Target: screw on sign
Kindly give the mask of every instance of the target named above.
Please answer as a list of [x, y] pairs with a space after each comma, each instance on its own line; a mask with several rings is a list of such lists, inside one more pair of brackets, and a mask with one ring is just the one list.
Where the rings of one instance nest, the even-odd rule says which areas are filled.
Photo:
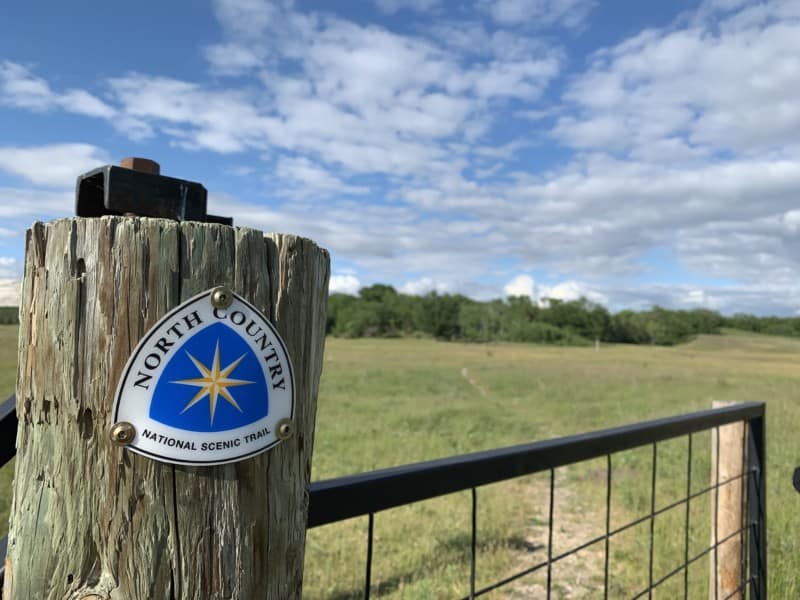
[[114, 424], [110, 431], [109, 436], [113, 444], [120, 446], [124, 446], [130, 443], [135, 438], [135, 428], [130, 422], [119, 422]]
[[223, 286], [218, 286], [211, 291], [211, 301], [214, 307], [218, 309], [224, 309], [230, 307], [233, 301], [233, 293], [227, 288]]
[[292, 419], [281, 419], [278, 423], [278, 437], [283, 440], [288, 439], [293, 434]]

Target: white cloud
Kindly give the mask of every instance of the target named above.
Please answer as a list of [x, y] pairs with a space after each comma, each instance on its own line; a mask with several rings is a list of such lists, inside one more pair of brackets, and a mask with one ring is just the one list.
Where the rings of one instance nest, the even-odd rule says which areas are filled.
[[[0, 187], [0, 221], [3, 225], [0, 229], [0, 251], [7, 252], [17, 250], [22, 253], [25, 232], [33, 220], [47, 220], [53, 218], [69, 216], [74, 214], [74, 189], [67, 190]], [[0, 279], [18, 279], [21, 274], [21, 266], [13, 256], [0, 257]]]
[[109, 84], [115, 98], [121, 105], [123, 113], [130, 118], [135, 126], [152, 130], [153, 126], [160, 125], [163, 131], [175, 138], [181, 146], [196, 149], [208, 149], [223, 153], [239, 152], [247, 148], [267, 148], [266, 133], [272, 120], [261, 116], [246, 93], [230, 90], [217, 91], [207, 90], [196, 84], [175, 79], [137, 74], [131, 74], [124, 77], [110, 79]]
[[609, 297], [593, 289], [581, 282], [571, 280], [562, 282], [552, 287], [541, 287], [538, 291], [539, 299], [556, 299], [566, 301], [571, 301], [585, 298], [590, 301], [598, 304], [607, 305], [609, 301]]
[[34, 184], [58, 187], [74, 187], [77, 176], [93, 168], [106, 164], [110, 161], [105, 151], [90, 144], [73, 143], [26, 147], [0, 147], [0, 170], [19, 176]]
[[523, 296], [528, 297], [542, 305], [546, 305], [548, 299], [556, 299], [566, 301], [571, 301], [583, 298], [598, 304], [608, 305], [609, 297], [584, 283], [573, 280], [564, 281], [552, 286], [538, 284], [530, 275], [521, 274], [516, 276], [505, 285], [504, 290], [506, 297], [517, 296]]
[[20, 289], [21, 281], [17, 279], [0, 279], [0, 306], [19, 306], [19, 301]]
[[[493, 122], [489, 103], [517, 99], [535, 102], [558, 73], [563, 60], [561, 52], [541, 44], [522, 43], [521, 38], [500, 33], [490, 36], [491, 46], [469, 58], [454, 50], [450, 41], [431, 35], [401, 35], [377, 26], [364, 26], [328, 16], [300, 14], [284, 4], [216, 2], [216, 11], [229, 39], [205, 48], [213, 73], [236, 75], [259, 72], [256, 84], [234, 90], [136, 72], [108, 81], [123, 123], [117, 128], [139, 139], [159, 130], [184, 147], [225, 153], [276, 148], [302, 153], [331, 165], [343, 165], [351, 174], [370, 173], [425, 177], [458, 168], [461, 158], [453, 155], [452, 141], [460, 139], [474, 147], [475, 138], [485, 135]], [[292, 64], [291, 72], [280, 67], [286, 63]]]
[[2, 90], [2, 100], [3, 104], [24, 108], [43, 111], [51, 108], [54, 103], [54, 94], [45, 80], [33, 76], [27, 68], [22, 65], [8, 61], [3, 61], [0, 65], [0, 90]]
[[436, 292], [442, 294], [451, 292], [451, 286], [445, 282], [435, 280], [429, 277], [422, 277], [422, 278], [406, 282], [400, 287], [399, 291], [405, 294], [421, 296], [432, 292]]
[[796, 285], [786, 286], [782, 284], [759, 283], [751, 285], [697, 287], [683, 284], [660, 284], [620, 287], [605, 290], [611, 297], [610, 307], [615, 310], [630, 308], [637, 310], [645, 310], [657, 306], [685, 309], [707, 308], [729, 314], [740, 312], [755, 314], [792, 315], [800, 308], [800, 286]]
[[84, 90], [72, 89], [62, 93], [54, 92], [45, 80], [32, 74], [28, 67], [11, 61], [1, 61], [0, 66], [0, 105], [5, 105], [39, 111], [45, 111], [59, 108], [68, 112], [107, 119], [114, 117], [116, 112], [111, 106]]
[[282, 187], [281, 194], [299, 197], [315, 196], [319, 198], [329, 196], [333, 194], [346, 195], [367, 193], [369, 189], [362, 186], [349, 185], [322, 166], [311, 161], [304, 157], [280, 157], [275, 170], [275, 176], [286, 182], [288, 187]]
[[408, 10], [426, 13], [441, 8], [442, 0], [372, 0], [383, 13], [391, 15], [403, 10]]
[[215, 13], [220, 23], [230, 34], [247, 39], [259, 38], [267, 32], [271, 27], [280, 26], [280, 19], [284, 11], [294, 3], [290, 0], [279, 0], [275, 1], [267, 0], [215, 0], [213, 4]]
[[[507, 285], [507, 295], [527, 295], [541, 306], [547, 306], [547, 297], [568, 301], [583, 297], [595, 303], [606, 306], [610, 311], [618, 311], [623, 309], [648, 310], [655, 306], [689, 310], [703, 308], [720, 311], [725, 314], [744, 312], [759, 314], [794, 314], [800, 307], [800, 284], [775, 284], [755, 283], [751, 285], [723, 286], [694, 286], [682, 284], [649, 284], [627, 285], [605, 283], [592, 285], [572, 280], [564, 281], [552, 286], [539, 286], [528, 276], [514, 277], [524, 284], [509, 290], [511, 282]], [[524, 293], [532, 288], [532, 294]]]
[[595, 0], [489, 0], [478, 3], [486, 9], [494, 20], [503, 25], [510, 25], [523, 24], [531, 26], [544, 27], [555, 25], [560, 25], [567, 28], [578, 28], [584, 25], [588, 16], [596, 4]]
[[358, 278], [351, 274], [334, 274], [330, 276], [329, 293], [339, 293], [351, 295], [357, 295], [362, 286]]
[[800, 229], [800, 210], [794, 209], [788, 211], [783, 215], [782, 220], [784, 226], [787, 231], [792, 234], [797, 233]]
[[205, 49], [205, 56], [211, 66], [214, 73], [221, 75], [238, 75], [243, 74], [258, 66], [262, 63], [262, 58], [256, 50], [234, 43], [211, 45]]
[[573, 147], [599, 149], [607, 148], [642, 153], [654, 144], [668, 141], [682, 147], [678, 158], [691, 158], [696, 151], [765, 152], [796, 146], [800, 123], [800, 108], [793, 100], [800, 92], [800, 15], [780, 15], [786, 5], [772, 1], [758, 6], [759, 19], [740, 19], [749, 8], [720, 20], [697, 21], [688, 27], [663, 30], [646, 30], [614, 47], [597, 52], [590, 69], [573, 83], [567, 95], [578, 111], [576, 115], [562, 117], [553, 133], [560, 141]]
[[116, 111], [106, 103], [84, 90], [70, 90], [57, 97], [55, 103], [66, 111], [93, 117], [111, 119], [117, 115]]
[[[374, 25], [362, 25], [329, 16], [296, 12], [291, 2], [218, 0], [214, 5], [226, 39], [204, 48], [214, 75], [259, 75], [237, 89], [140, 73], [130, 73], [107, 80], [110, 105], [80, 89], [56, 94], [48, 82], [17, 63], [4, 63], [12, 93], [5, 100], [15, 106], [35, 110], [59, 108], [110, 119], [113, 126], [136, 141], [161, 133], [183, 148], [228, 153], [278, 148], [332, 165], [341, 165], [354, 175], [364, 173], [427, 178], [458, 171], [469, 160], [464, 156], [492, 129], [494, 104], [512, 99], [536, 102], [559, 72], [564, 56], [560, 50], [501, 31], [483, 33], [488, 45], [472, 43], [467, 55], [457, 48], [458, 26], [450, 27], [446, 36], [434, 31], [402, 35]], [[430, 6], [429, 0], [421, 0], [417, 7]], [[457, 154], [454, 141], [462, 142]]]
[[720, 305], [720, 300], [702, 289], [690, 289], [685, 295], [682, 302], [687, 305], [712, 309], [718, 309]]
[[252, 167], [246, 166], [234, 166], [232, 167], [226, 168], [225, 173], [231, 175], [238, 177], [246, 177], [251, 175], [255, 173], [256, 169]]
[[17, 231], [24, 231], [24, 227], [29, 224], [30, 219], [46, 219], [52, 217], [66, 216], [74, 212], [74, 190], [55, 190], [49, 189], [43, 190], [28, 188], [8, 188], [0, 187], [0, 217], [6, 219], [3, 224], [8, 225], [10, 219], [17, 218], [25, 219], [25, 223], [20, 225]]
[[18, 271], [17, 262], [15, 258], [9, 257], [4, 257], [0, 256], [0, 279], [13, 277], [18, 275]]
[[[493, 289], [480, 287], [492, 270], [488, 265], [496, 257], [516, 256], [530, 269], [547, 268], [578, 284], [535, 290], [537, 298], [547, 294], [566, 299], [583, 295], [600, 303], [613, 303], [621, 295], [600, 283], [608, 275], [640, 274], [644, 268], [641, 258], [652, 246], [674, 247], [683, 266], [697, 273], [755, 284], [767, 277], [787, 285], [800, 274], [792, 258], [800, 252], [792, 229], [800, 179], [800, 162], [738, 161], [679, 169], [668, 167], [595, 158], [576, 162], [543, 178], [524, 177], [513, 183], [478, 185], [458, 177], [442, 177], [435, 187], [400, 190], [403, 202], [375, 204], [343, 199], [328, 201], [311, 197], [267, 208], [224, 200], [224, 207], [210, 211], [235, 216], [236, 222], [270, 230], [293, 231], [311, 237], [358, 266], [360, 275], [368, 274], [368, 282], [403, 282], [405, 272], [420, 272], [426, 279], [407, 289], [421, 293], [436, 288], [493, 298], [501, 294], [502, 283]], [[681, 294], [667, 297], [674, 305], [680, 302]]]
[[[799, 244], [793, 240], [800, 218], [795, 215], [800, 184], [800, 131], [793, 102], [800, 91], [798, 25], [785, 4], [767, 3], [754, 7], [728, 3], [701, 9], [698, 18], [682, 18], [663, 30], [651, 29], [595, 54], [585, 72], [571, 79], [563, 106], [536, 104], [541, 92], [557, 75], [564, 59], [559, 51], [527, 38], [475, 23], [439, 23], [413, 37], [318, 15], [300, 15], [283, 7], [281, 21], [289, 34], [274, 31], [269, 52], [248, 37], [247, 46], [262, 59], [264, 98], [244, 98], [244, 129], [259, 134], [239, 143], [247, 148], [262, 140], [299, 154], [281, 165], [287, 174], [311, 167], [304, 184], [353, 185], [351, 175], [387, 173], [392, 179], [391, 202], [380, 206], [339, 200], [325, 205], [308, 197], [300, 205], [248, 211], [254, 222], [301, 227], [359, 266], [359, 275], [372, 281], [402, 281], [407, 271], [425, 274], [406, 289], [423, 292], [443, 283], [474, 296], [494, 257], [518, 257], [525, 269], [548, 269], [564, 279], [551, 287], [530, 283], [533, 295], [572, 298], [582, 295], [610, 305], [656, 302], [695, 307], [701, 301], [729, 310], [736, 306], [751, 306], [765, 279], [774, 282], [771, 293], [797, 298]], [[508, 179], [498, 167], [525, 150], [517, 142], [504, 152], [488, 138], [498, 109], [485, 103], [516, 97], [532, 119], [561, 116], [551, 135], [583, 152], [546, 172], [519, 173]], [[656, 245], [675, 249], [681, 266], [695, 273], [738, 281], [746, 292], [694, 287], [640, 287], [639, 292], [602, 283], [605, 277], [642, 274], [644, 255]], [[550, 6], [547, 17], [564, 26], [578, 26], [592, 3], [524, 2], [484, 4], [511, 25]], [[173, 121], [188, 141], [209, 126], [197, 119], [209, 90], [198, 85], [187, 93], [200, 95], [193, 114]], [[273, 59], [291, 60], [298, 78], [286, 77]], [[486, 174], [487, 182], [469, 179], [467, 166]], [[269, 31], [275, 16], [263, 19], [262, 35]], [[526, 143], [541, 143], [534, 133], [524, 132]], [[310, 211], [319, 217], [313, 224], [302, 217]], [[702, 10], [716, 11], [713, 20], [701, 16]], [[497, 296], [502, 283], [484, 293]], [[245, 107], [257, 106], [249, 117]]]
[[531, 276], [524, 274], [516, 276], [504, 286], [504, 292], [507, 297], [516, 296], [524, 296], [533, 298], [535, 295], [535, 281]]

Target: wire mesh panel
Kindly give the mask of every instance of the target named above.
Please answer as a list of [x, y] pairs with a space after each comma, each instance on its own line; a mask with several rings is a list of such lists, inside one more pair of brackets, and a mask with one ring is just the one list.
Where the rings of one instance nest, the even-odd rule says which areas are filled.
[[[375, 590], [380, 596], [387, 587], [375, 583], [375, 559], [395, 550], [375, 537], [376, 513], [459, 492], [470, 493], [463, 522], [470, 530], [465, 538], [464, 599], [473, 599], [536, 578], [536, 597], [561, 598], [567, 588], [579, 594], [591, 588], [575, 588], [571, 579], [583, 572], [587, 555], [598, 562], [596, 581], [585, 597], [634, 598], [670, 597], [761, 600], [766, 598], [766, 501], [764, 403], [749, 403], [558, 439], [493, 450], [314, 483], [311, 487], [308, 528], [318, 527], [356, 517], [366, 517], [363, 597], [368, 599]], [[536, 475], [545, 478], [535, 490], [543, 501], [538, 509], [534, 543], [522, 541], [536, 548], [525, 565], [491, 572], [491, 582], [480, 577], [482, 537], [491, 534], [490, 524], [479, 518], [484, 496], [491, 485]], [[739, 421], [745, 424], [737, 450], [740, 469], [733, 477], [720, 476], [719, 434], [712, 438], [710, 431]], [[741, 518], [736, 527], [722, 532], [719, 527], [721, 490], [736, 489]], [[561, 503], [577, 494], [600, 505], [586, 511], [584, 505], [571, 520], [579, 523], [581, 535], [564, 535], [565, 510]], [[732, 589], [721, 590], [715, 575], [729, 547], [737, 546], [738, 578]], [[1, 405], [0, 427], [14, 426], [13, 401]], [[0, 440], [0, 464], [13, 457], [13, 441]], [[0, 553], [4, 554], [6, 539], [0, 540]], [[709, 578], [709, 563], [715, 573]]]
[[[463, 490], [470, 492], [468, 573], [463, 600], [481, 597], [502, 589], [536, 589], [541, 597], [556, 598], [571, 594], [607, 598], [652, 598], [657, 592], [664, 597], [762, 598], [766, 597], [763, 404], [748, 404], [569, 438], [412, 465], [321, 483], [319, 492], [326, 502], [345, 502], [355, 493], [368, 508], [368, 529], [365, 598], [370, 598], [374, 511]], [[532, 473], [547, 475], [546, 504], [539, 516], [547, 529], [538, 533], [547, 552], [539, 559], [512, 572], [502, 573], [489, 583], [479, 585], [476, 573], [480, 568], [481, 526], [478, 518], [483, 486]], [[595, 501], [603, 503], [599, 509], [581, 513], [584, 532], [597, 533], [564, 542], [558, 531], [564, 530], [558, 498], [580, 478], [581, 466], [597, 458], [603, 467], [592, 466]], [[718, 447], [713, 454], [710, 430], [739, 420], [748, 424], [737, 451], [743, 466], [735, 477], [720, 477]], [[709, 570], [718, 571], [722, 547], [736, 543], [745, 551], [737, 553], [741, 576], [734, 589], [723, 592]], [[741, 504], [741, 525], [722, 535], [717, 526], [720, 510], [720, 490], [736, 486]], [[596, 588], [576, 588], [572, 579], [579, 575], [587, 552], [595, 552], [600, 564]], [[338, 520], [335, 516], [314, 512], [319, 505], [313, 489], [310, 527]], [[536, 575], [541, 587], [514, 588]], [[354, 510], [351, 506], [327, 506], [332, 514]], [[571, 465], [573, 478], [558, 476], [558, 471]], [[391, 495], [402, 485], [401, 498]], [[375, 494], [370, 505], [367, 489]]]

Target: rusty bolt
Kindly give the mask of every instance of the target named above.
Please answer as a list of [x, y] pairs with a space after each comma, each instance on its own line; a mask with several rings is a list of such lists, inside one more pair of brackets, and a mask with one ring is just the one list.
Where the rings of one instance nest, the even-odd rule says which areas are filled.
[[291, 419], [286, 418], [282, 419], [278, 422], [277, 433], [278, 438], [282, 440], [286, 440], [293, 435], [294, 431], [293, 423]]
[[129, 157], [121, 160], [119, 165], [124, 168], [130, 169], [135, 171], [148, 173], [158, 175], [160, 174], [160, 165], [156, 162], [147, 158], [133, 157]]

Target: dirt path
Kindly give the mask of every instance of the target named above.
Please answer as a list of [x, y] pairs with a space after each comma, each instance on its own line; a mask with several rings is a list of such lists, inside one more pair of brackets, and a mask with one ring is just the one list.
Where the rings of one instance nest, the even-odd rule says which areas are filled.
[[[567, 480], [563, 469], [556, 473], [554, 509], [553, 552], [554, 557], [604, 533], [605, 511], [597, 509], [589, 499], [579, 497]], [[600, 542], [552, 564], [551, 599], [602, 598], [604, 571], [604, 543]], [[523, 533], [524, 543], [510, 573], [518, 572], [547, 560], [548, 534], [548, 509], [545, 505], [532, 520], [533, 524]], [[498, 597], [513, 599], [529, 598], [533, 599], [546, 598], [547, 567], [545, 567], [535, 573], [522, 578], [506, 587], [504, 593]], [[542, 478], [526, 486], [525, 493], [532, 499], [545, 499], [544, 504], [549, 503], [549, 482]]]
[[467, 368], [468, 367], [463, 367], [461, 371], [461, 375], [466, 379], [468, 383], [477, 389], [480, 394], [484, 397], [486, 397], [487, 393], [486, 389], [481, 386], [475, 379], [471, 377]]
[[[580, 496], [568, 482], [568, 468], [556, 471], [554, 507], [553, 550], [554, 557], [604, 533], [605, 512], [597, 508], [591, 500]], [[604, 573], [604, 544], [600, 542], [553, 563], [551, 574], [551, 598], [569, 600], [602, 597]], [[531, 519], [532, 524], [523, 532], [518, 555], [507, 574], [517, 573], [547, 560], [548, 554], [548, 543], [549, 479], [545, 477], [530, 481], [522, 488], [520, 502], [533, 506], [538, 502], [542, 506]], [[487, 596], [491, 598], [506, 598], [510, 600], [546, 598], [547, 567], [522, 578]], [[462, 367], [461, 376], [485, 398], [489, 393], [470, 373], [467, 367]]]

